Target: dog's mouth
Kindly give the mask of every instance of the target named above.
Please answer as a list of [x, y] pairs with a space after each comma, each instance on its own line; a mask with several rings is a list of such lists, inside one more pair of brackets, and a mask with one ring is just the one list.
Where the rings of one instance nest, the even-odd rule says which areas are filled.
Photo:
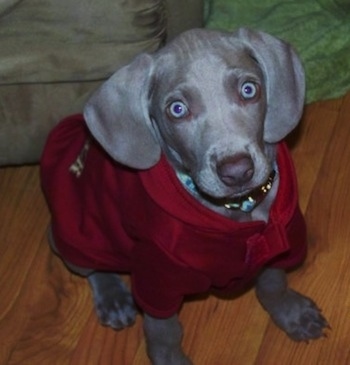
[[265, 182], [261, 185], [242, 193], [233, 195], [234, 196], [219, 198], [215, 197], [215, 198], [201, 191], [194, 182], [190, 176], [186, 175], [180, 175], [179, 177], [182, 182], [190, 191], [200, 195], [206, 200], [213, 204], [217, 206], [222, 206], [229, 210], [239, 210], [248, 213], [255, 209], [264, 199], [271, 189], [274, 183], [276, 176], [276, 171], [277, 170], [273, 169]]

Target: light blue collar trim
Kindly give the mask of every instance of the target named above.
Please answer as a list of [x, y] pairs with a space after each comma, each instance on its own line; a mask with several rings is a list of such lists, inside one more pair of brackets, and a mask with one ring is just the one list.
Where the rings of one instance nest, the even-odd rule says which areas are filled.
[[[238, 197], [234, 199], [230, 202], [223, 204], [225, 208], [232, 210], [240, 210], [243, 212], [248, 213], [255, 209], [264, 199], [272, 187], [277, 173], [277, 164], [272, 171], [269, 177], [265, 183], [247, 194], [243, 196]], [[177, 172], [177, 176], [182, 183], [191, 193], [200, 194], [197, 187], [190, 176], [180, 172]]]

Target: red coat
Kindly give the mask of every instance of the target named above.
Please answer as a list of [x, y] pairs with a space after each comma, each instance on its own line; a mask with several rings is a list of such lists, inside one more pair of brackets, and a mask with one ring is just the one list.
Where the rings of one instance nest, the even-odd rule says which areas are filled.
[[112, 160], [96, 142], [92, 143], [86, 157], [85, 167], [80, 178], [68, 171], [90, 134], [81, 115], [76, 115], [63, 120], [50, 134], [43, 154], [41, 166], [42, 184], [52, 215], [53, 233], [58, 250], [67, 261], [77, 266], [99, 270], [131, 273], [133, 294], [139, 306], [152, 316], [165, 317], [173, 315], [179, 308], [185, 295], [205, 292], [211, 289], [230, 291], [240, 290], [250, 284], [257, 273], [265, 265], [288, 269], [302, 262], [306, 253], [306, 235], [305, 224], [298, 205], [297, 185], [293, 165], [287, 149], [283, 143], [278, 145], [278, 162], [280, 181], [277, 197], [272, 207], [268, 224], [261, 221], [241, 223], [231, 220], [210, 210], [197, 201], [184, 189], [164, 155], [156, 166], [144, 171], [133, 170]]

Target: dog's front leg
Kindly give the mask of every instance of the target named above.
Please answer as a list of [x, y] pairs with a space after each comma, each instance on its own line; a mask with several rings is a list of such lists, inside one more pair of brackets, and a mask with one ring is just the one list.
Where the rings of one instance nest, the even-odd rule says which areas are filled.
[[102, 324], [113, 328], [119, 330], [131, 325], [134, 323], [136, 315], [136, 310], [133, 299], [130, 292], [120, 277], [116, 273], [100, 272], [93, 272], [88, 276], [88, 280], [92, 289], [96, 312], [99, 319]]
[[158, 319], [145, 314], [144, 323], [144, 329], [146, 338], [148, 354], [151, 360], [153, 365], [192, 365], [191, 361], [185, 355], [182, 349], [181, 345], [183, 334], [182, 327], [177, 315], [171, 317], [166, 319]]
[[270, 315], [274, 322], [294, 340], [299, 341], [306, 341], [324, 336], [324, 329], [330, 326], [322, 315], [320, 310], [312, 300], [296, 292], [288, 287], [286, 274], [283, 270], [275, 269], [265, 269], [258, 278], [256, 288], [257, 296], [262, 305]]

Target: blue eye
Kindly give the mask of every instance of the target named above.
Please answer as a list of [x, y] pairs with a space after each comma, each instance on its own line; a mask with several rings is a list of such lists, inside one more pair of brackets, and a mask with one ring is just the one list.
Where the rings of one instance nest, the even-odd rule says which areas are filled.
[[241, 91], [241, 96], [246, 100], [252, 99], [256, 96], [258, 92], [258, 88], [256, 84], [252, 82], [246, 82], [242, 84]]
[[170, 115], [170, 117], [172, 117], [176, 119], [178, 119], [182, 118], [188, 114], [188, 109], [186, 105], [183, 102], [179, 101], [174, 101], [176, 102], [172, 102], [168, 108], [168, 112]]

